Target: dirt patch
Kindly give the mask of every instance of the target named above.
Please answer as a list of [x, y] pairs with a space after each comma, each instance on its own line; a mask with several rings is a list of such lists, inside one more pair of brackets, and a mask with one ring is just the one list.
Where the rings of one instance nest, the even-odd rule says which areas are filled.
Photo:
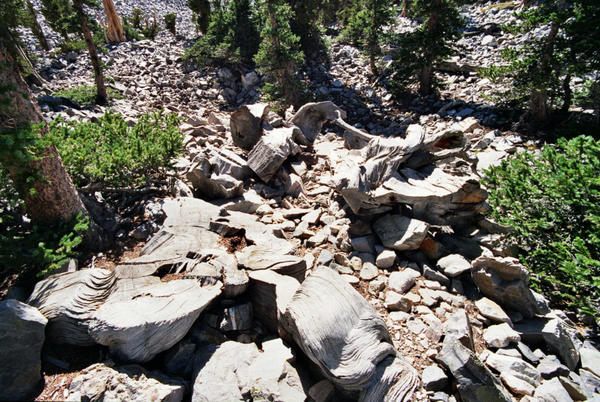
[[183, 279], [185, 275], [185, 273], [171, 273], [166, 275], [161, 278], [161, 282], [169, 282], [174, 280]]
[[[127, 244], [127, 249], [119, 250], [108, 250], [100, 257], [93, 258], [93, 266], [96, 268], [101, 268], [113, 271], [117, 265], [134, 258], [139, 257], [142, 250], [146, 242], [138, 242], [133, 240]], [[91, 267], [92, 261], [92, 257], [86, 261], [84, 266]]]
[[247, 247], [248, 243], [245, 237], [240, 235], [228, 237], [221, 237], [219, 244], [225, 247], [229, 253], [235, 253], [236, 251], [240, 251]]

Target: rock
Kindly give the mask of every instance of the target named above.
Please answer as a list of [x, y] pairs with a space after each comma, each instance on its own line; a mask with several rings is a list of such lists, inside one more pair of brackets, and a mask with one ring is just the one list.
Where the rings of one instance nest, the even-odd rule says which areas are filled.
[[590, 341], [586, 340], [583, 344], [583, 346], [580, 350], [581, 367], [591, 372], [600, 377], [600, 351], [593, 346]]
[[392, 344], [390, 336], [385, 324], [370, 304], [335, 272], [327, 268], [316, 268], [305, 280], [288, 305], [282, 320], [282, 325], [310, 360], [317, 365], [324, 376], [342, 390], [349, 391], [359, 391], [359, 400], [403, 400], [410, 397], [419, 384], [417, 372], [398, 355]]
[[226, 308], [224, 313], [224, 317], [220, 324], [219, 329], [222, 331], [241, 331], [250, 329], [252, 327], [253, 319], [253, 312], [251, 302], [242, 304]]
[[473, 280], [481, 292], [481, 293], [500, 304], [516, 310], [520, 312], [527, 317], [532, 317], [537, 314], [545, 314], [545, 311], [540, 311], [533, 294], [529, 288], [529, 271], [514, 258], [508, 257], [503, 258], [483, 255], [472, 262], [472, 269], [471, 273]]
[[250, 72], [242, 75], [242, 86], [247, 90], [251, 89], [257, 85], [260, 80], [257, 73], [253, 71]]
[[329, 263], [333, 261], [334, 257], [334, 256], [329, 250], [323, 249], [319, 254], [319, 255], [316, 261], [316, 265], [318, 266], [323, 265], [327, 266]]
[[332, 399], [335, 393], [335, 389], [332, 383], [326, 380], [322, 380], [312, 386], [309, 390], [309, 395], [314, 402], [327, 402]]
[[131, 365], [112, 368], [102, 363], [97, 363], [81, 371], [81, 373], [70, 382], [68, 400], [87, 400], [91, 401], [100, 400], [124, 400], [140, 402], [149, 401], [177, 402], [182, 400], [185, 392], [185, 386], [182, 381], [174, 380], [155, 372], [150, 373], [140, 366], [136, 365]]
[[46, 330], [46, 339], [51, 342], [61, 344], [70, 344], [80, 346], [89, 346], [95, 344], [88, 332], [89, 321], [99, 305], [105, 302], [114, 289], [115, 281], [115, 274], [107, 270], [95, 268], [53, 275], [37, 283], [27, 303], [36, 308], [49, 320]]
[[548, 379], [558, 376], [563, 375], [569, 375], [569, 369], [565, 365], [561, 364], [560, 360], [556, 356], [552, 355], [547, 356], [543, 357], [537, 367], [538, 373], [539, 371], [543, 378]]
[[193, 368], [194, 359], [193, 359], [196, 349], [196, 344], [191, 342], [185, 338], [179, 342], [166, 352], [163, 361], [165, 371], [171, 375], [182, 376], [188, 378], [191, 376]]
[[377, 267], [371, 263], [367, 262], [365, 263], [364, 263], [359, 275], [361, 279], [368, 281], [369, 281], [376, 278], [377, 277], [379, 273]]
[[449, 286], [451, 282], [450, 283], [450, 279], [440, 272], [431, 268], [427, 264], [423, 264], [423, 276], [427, 279], [438, 282], [443, 285], [445, 286]]
[[[558, 378], [561, 383], [565, 389], [569, 394], [573, 400], [586, 400], [587, 396], [584, 393], [580, 384], [580, 378], [576, 377], [576, 373], [571, 373], [570, 376], [571, 378], [563, 376], [559, 377]], [[596, 397], [600, 396], [599, 394]]]
[[396, 259], [396, 255], [395, 251], [386, 249], [384, 250], [378, 254], [376, 261], [376, 266], [381, 269], [388, 269], [392, 267]]
[[419, 277], [418, 272], [408, 268], [403, 271], [395, 271], [390, 275], [388, 285], [389, 289], [401, 294], [404, 294], [414, 286], [416, 277]]
[[462, 255], [456, 254], [452, 254], [438, 260], [437, 264], [439, 268], [443, 271], [445, 275], [452, 278], [457, 276], [471, 269], [471, 265]]
[[299, 281], [293, 277], [279, 274], [271, 270], [251, 271], [250, 273], [251, 285], [248, 293], [253, 306], [254, 313], [257, 319], [270, 331], [276, 333], [278, 330], [280, 317], [283, 315], [288, 304], [300, 285]]
[[534, 397], [542, 401], [547, 402], [571, 402], [573, 401], [568, 393], [561, 383], [558, 378], [553, 378], [553, 379], [545, 381], [535, 390]]
[[596, 376], [592, 373], [586, 370], [580, 369], [579, 372], [580, 382], [582, 390], [586, 397], [590, 399], [597, 398], [600, 393], [600, 377]]
[[468, 316], [465, 311], [461, 309], [453, 314], [449, 315], [443, 325], [443, 332], [446, 338], [456, 338], [461, 344], [470, 349], [473, 350], [473, 338], [472, 331]]
[[415, 250], [418, 249], [421, 243], [427, 234], [428, 224], [422, 221], [399, 215], [386, 215], [374, 222], [373, 229], [384, 245], [389, 248], [399, 251]]
[[542, 334], [544, 339], [549, 348], [555, 351], [559, 356], [563, 362], [570, 370], [574, 370], [577, 366], [579, 362], [579, 351], [582, 346], [582, 342], [578, 339], [576, 329], [565, 321], [559, 318], [553, 318], [543, 327]]
[[532, 396], [536, 388], [529, 383], [513, 375], [501, 373], [500, 378], [509, 390], [518, 395], [527, 395]]
[[290, 349], [286, 347], [280, 339], [273, 339], [262, 343], [262, 353], [254, 343], [247, 344], [230, 341], [224, 343], [217, 347], [213, 352], [198, 356], [198, 372], [195, 377], [192, 400], [197, 401], [241, 401], [249, 399], [256, 400], [266, 400], [293, 401], [303, 402], [306, 398], [298, 372], [290, 363], [294, 359]]
[[441, 351], [436, 358], [439, 361], [450, 370], [457, 382], [457, 389], [462, 399], [466, 402], [493, 401], [511, 401], [511, 396], [498, 380], [481, 362], [471, 350], [464, 346], [455, 337], [446, 337]]
[[308, 145], [312, 144], [317, 136], [320, 132], [324, 123], [328, 121], [334, 121], [340, 116], [342, 118], [346, 118], [346, 113], [333, 103], [329, 101], [324, 102], [312, 103], [308, 103], [304, 105], [299, 109], [291, 120], [291, 123], [296, 125], [301, 129], [304, 139], [305, 140], [300, 142], [304, 145]]
[[0, 400], [24, 400], [33, 397], [42, 379], [41, 366], [41, 354], [45, 336], [44, 332], [48, 320], [36, 308], [13, 299], [0, 302], [0, 347]]
[[537, 387], [540, 383], [541, 378], [539, 373], [536, 368], [519, 358], [510, 356], [503, 355], [496, 353], [491, 353], [487, 358], [485, 363], [492, 368], [501, 374], [506, 375], [510, 375], [518, 378], [523, 381], [525, 381], [533, 387]]
[[508, 316], [504, 311], [498, 304], [487, 298], [484, 297], [479, 300], [475, 302], [475, 304], [481, 314], [485, 317], [497, 322], [503, 322], [508, 324], [512, 326], [512, 322]]
[[388, 291], [385, 296], [385, 300], [384, 304], [387, 309], [391, 311], [399, 311], [410, 312], [413, 304], [409, 299], [402, 295], [396, 292], [392, 291]]
[[499, 324], [490, 326], [484, 330], [483, 337], [487, 345], [490, 347], [500, 348], [508, 346], [511, 343], [516, 343], [520, 341], [520, 335], [515, 331], [506, 323]]
[[448, 382], [448, 378], [444, 371], [436, 365], [432, 365], [427, 367], [423, 370], [422, 377], [422, 383], [424, 388], [428, 391], [438, 391], [443, 390], [446, 386]]
[[293, 141], [294, 135], [294, 128], [282, 127], [266, 132], [254, 146], [248, 156], [248, 165], [252, 171], [256, 173], [260, 179], [266, 183], [270, 181], [273, 176], [289, 155], [296, 154], [299, 150], [298, 145]]
[[114, 293], [90, 318], [88, 333], [97, 343], [107, 346], [111, 352], [123, 360], [137, 362], [147, 362], [159, 353], [170, 348], [183, 338], [205, 307], [221, 293], [221, 284], [203, 288], [194, 280], [176, 280], [169, 282], [161, 282], [145, 286], [133, 287], [134, 291]]
[[263, 135], [262, 125], [269, 112], [269, 105], [262, 103], [242, 106], [232, 113], [230, 119], [231, 129], [231, 133], [234, 144], [242, 149], [249, 150], [253, 148]]
[[539, 364], [539, 359], [531, 350], [527, 345], [522, 342], [518, 342], [517, 347], [522, 356], [531, 363], [535, 365]]

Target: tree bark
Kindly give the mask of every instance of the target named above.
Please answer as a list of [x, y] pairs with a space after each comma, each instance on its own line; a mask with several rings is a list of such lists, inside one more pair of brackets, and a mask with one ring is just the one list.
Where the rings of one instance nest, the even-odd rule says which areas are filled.
[[103, 105], [107, 103], [108, 99], [102, 69], [101, 62], [98, 56], [98, 53], [88, 26], [86, 13], [85, 14], [81, 0], [73, 0], [73, 4], [81, 24], [81, 28], [90, 56], [94, 73], [97, 91], [96, 100], [97, 104]]
[[103, 4], [106, 16], [107, 24], [108, 27], [107, 31], [107, 35], [110, 42], [123, 42], [125, 39], [123, 30], [120, 19], [117, 13], [114, 5], [113, 0], [103, 0]]
[[[88, 215], [71, 179], [64, 167], [55, 147], [49, 146], [43, 150], [42, 155], [36, 155], [40, 158], [24, 166], [16, 160], [1, 160], [4, 166], [15, 181], [19, 180], [20, 175], [28, 171], [37, 171], [42, 176], [29, 187], [34, 190], [33, 195], [30, 191], [25, 191], [25, 202], [28, 213], [33, 221], [40, 224], [53, 224], [70, 221], [80, 212]], [[0, 65], [4, 68], [0, 69], [0, 81], [9, 85], [12, 89], [10, 93], [12, 102], [8, 109], [4, 109], [0, 115], [0, 130], [3, 131], [31, 124], [41, 124], [42, 135], [46, 135], [48, 130], [40, 109], [33, 100], [33, 95], [17, 69], [14, 60], [8, 52], [3, 39], [0, 38]]]
[[[419, 93], [423, 96], [429, 95], [432, 91], [433, 77], [434, 70], [432, 65], [430, 64], [423, 67], [420, 73], [419, 82]], [[436, 29], [439, 22], [441, 8], [442, 4], [442, 0], [433, 0], [432, 3], [427, 28], [430, 32]], [[429, 50], [425, 49], [426, 54]]]
[[402, 8], [401, 17], [406, 17], [407, 13], [407, 1], [409, 0], [402, 0]]
[[377, 33], [381, 27], [377, 26], [377, 4], [376, 0], [371, 0], [369, 5], [371, 6], [372, 10], [371, 21], [371, 25], [370, 29], [368, 33], [368, 41], [369, 63], [371, 72], [373, 76], [377, 76], [378, 72], [376, 64], [376, 55], [378, 52], [378, 37]]
[[27, 7], [32, 19], [31, 31], [37, 39], [40, 45], [44, 50], [49, 51], [50, 49], [49, 45], [41, 27], [37, 19], [37, 15], [33, 6], [30, 0], [27, 0]]

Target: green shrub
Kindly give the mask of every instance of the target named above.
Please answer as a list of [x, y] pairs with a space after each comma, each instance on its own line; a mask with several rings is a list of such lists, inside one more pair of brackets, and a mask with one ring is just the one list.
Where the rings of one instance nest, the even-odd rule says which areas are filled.
[[[64, 89], [56, 92], [51, 95], [58, 97], [65, 97], [82, 106], [89, 106], [95, 104], [96, 100], [96, 88], [97, 87], [93, 86], [84, 85], [71, 88]], [[107, 91], [109, 99], [123, 99], [124, 97], [121, 92], [108, 86]]]
[[83, 186], [94, 183], [118, 186], [135, 186], [171, 166], [170, 160], [179, 154], [183, 146], [183, 137], [179, 129], [179, 118], [173, 114], [166, 114], [161, 111], [143, 115], [132, 128], [119, 114], [108, 112], [96, 122], [67, 122], [59, 118], [50, 124], [50, 139], [57, 148], [67, 170], [76, 185]]
[[523, 152], [487, 172], [486, 184], [489, 190], [489, 201], [493, 209], [493, 215], [501, 223], [511, 225], [516, 230], [509, 240], [520, 249], [519, 259], [532, 270], [532, 286], [543, 293], [554, 303], [599, 318], [600, 296], [600, 142], [588, 136], [580, 136], [570, 140], [560, 139], [556, 146], [547, 145], [538, 153]]
[[144, 15], [143, 11], [139, 8], [135, 8], [134, 10], [133, 8], [131, 19], [130, 17], [131, 25], [137, 30], [141, 30], [142, 26], [142, 21], [144, 17]]
[[169, 13], [164, 15], [164, 20], [165, 28], [169, 31], [174, 35], [176, 35], [176, 23], [177, 15], [174, 13]]
[[83, 236], [89, 227], [89, 218], [79, 215], [73, 221], [53, 227], [32, 225], [20, 218], [24, 213], [24, 206], [15, 188], [5, 169], [0, 166], [0, 225], [3, 229], [0, 233], [0, 275], [34, 272], [38, 277], [51, 273], [70, 259], [77, 256], [77, 248], [83, 240]]

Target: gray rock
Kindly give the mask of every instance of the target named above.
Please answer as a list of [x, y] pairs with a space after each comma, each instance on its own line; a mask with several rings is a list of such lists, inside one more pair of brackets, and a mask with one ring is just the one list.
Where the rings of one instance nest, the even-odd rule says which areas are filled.
[[539, 363], [539, 357], [536, 356], [527, 345], [522, 342], [518, 342], [517, 347], [522, 356], [532, 364], [537, 366]]
[[579, 369], [580, 384], [583, 392], [587, 398], [592, 399], [596, 398], [597, 400], [600, 393], [600, 378], [587, 370]]
[[411, 269], [406, 269], [403, 271], [395, 271], [390, 275], [388, 285], [389, 289], [401, 294], [404, 294], [414, 286], [416, 277], [419, 276], [417, 272]]
[[539, 371], [543, 378], [547, 379], [562, 375], [569, 375], [569, 369], [564, 365], [560, 361], [556, 356], [552, 355], [547, 356], [543, 357], [537, 367], [538, 372]]
[[452, 254], [438, 260], [437, 264], [440, 269], [449, 277], [455, 277], [471, 269], [471, 265], [462, 255], [458, 254]]
[[436, 358], [439, 361], [450, 370], [457, 382], [457, 389], [462, 399], [466, 402], [493, 401], [511, 401], [511, 396], [496, 377], [486, 368], [471, 350], [464, 346], [455, 337], [446, 337], [444, 341], [442, 349]]
[[81, 373], [70, 382], [68, 400], [106, 400], [123, 400], [139, 402], [151, 401], [178, 402], [182, 400], [185, 392], [185, 385], [182, 381], [174, 380], [155, 372], [149, 373], [139, 365], [131, 365], [112, 368], [102, 363], [97, 363], [81, 371]]
[[48, 320], [35, 308], [14, 299], [10, 299], [0, 302], [0, 359], [0, 400], [24, 400], [32, 397], [42, 378], [41, 371], [41, 352], [45, 337], [44, 332]]
[[581, 367], [593, 373], [597, 376], [600, 376], [600, 351], [593, 346], [587, 339], [583, 344], [583, 347], [580, 349]]
[[132, 286], [133, 291], [115, 293], [91, 316], [88, 328], [91, 337], [99, 344], [108, 346], [109, 350], [123, 360], [137, 362], [147, 362], [161, 352], [170, 348], [183, 338], [205, 307], [221, 293], [221, 284], [203, 288], [194, 280], [175, 280], [170, 282], [160, 282], [144, 286]]
[[386, 215], [375, 221], [373, 225], [373, 229], [384, 245], [389, 248], [399, 251], [405, 251], [418, 249], [421, 243], [426, 236], [429, 225], [425, 222], [399, 215]]
[[485, 317], [497, 322], [503, 322], [508, 324], [512, 326], [512, 322], [508, 315], [504, 311], [498, 304], [489, 299], [484, 297], [476, 301], [475, 304], [481, 314]]
[[399, 311], [410, 312], [413, 303], [409, 299], [402, 295], [396, 292], [392, 291], [388, 291], [385, 296], [385, 300], [384, 304], [387, 309], [391, 311]]
[[483, 337], [487, 345], [490, 347], [500, 348], [508, 346], [511, 343], [516, 343], [520, 341], [520, 335], [515, 331], [506, 323], [499, 324], [490, 326], [484, 330]]
[[428, 391], [438, 391], [443, 390], [446, 386], [448, 382], [448, 377], [440, 367], [436, 365], [432, 365], [427, 367], [423, 370], [422, 377], [422, 383], [424, 388]]
[[166, 352], [163, 360], [163, 364], [166, 372], [171, 375], [188, 377], [192, 374], [194, 359], [193, 359], [196, 349], [196, 345], [188, 340], [185, 339], [179, 342]]
[[254, 343], [246, 344], [229, 341], [222, 344], [212, 353], [204, 364], [199, 366], [199, 370], [195, 378], [192, 400], [197, 401], [243, 401], [248, 399], [243, 396], [248, 395], [254, 400], [261, 400], [294, 401], [303, 402], [307, 396], [303, 390], [301, 381], [297, 371], [290, 363], [294, 359], [290, 349], [286, 347], [280, 339], [273, 339], [262, 343], [262, 353]]
[[472, 331], [468, 316], [464, 310], [461, 309], [453, 314], [449, 315], [443, 325], [443, 332], [446, 338], [455, 338], [464, 346], [472, 350], [474, 349]]
[[376, 266], [371, 263], [367, 262], [365, 263], [364, 263], [359, 275], [361, 279], [369, 281], [376, 278], [379, 274], [379, 272]]
[[326, 380], [321, 380], [312, 386], [309, 390], [309, 395], [314, 402], [327, 402], [332, 399], [335, 393], [335, 389], [332, 383]]
[[481, 292], [481, 293], [500, 304], [518, 311], [527, 317], [533, 317], [536, 313], [545, 314], [545, 311], [540, 311], [535, 298], [529, 287], [529, 271], [514, 258], [508, 257], [502, 258], [490, 256], [481, 256], [472, 262], [472, 270], [471, 272], [473, 280]]
[[249, 329], [252, 327], [253, 317], [252, 303], [246, 303], [226, 308], [224, 312], [224, 317], [220, 324], [220, 331], [241, 331]]
[[423, 264], [423, 276], [427, 279], [438, 282], [443, 285], [446, 286], [450, 285], [451, 282], [450, 279], [440, 272], [431, 268], [427, 264]]
[[519, 378], [521, 380], [525, 381], [535, 388], [540, 384], [541, 378], [540, 373], [531, 365], [519, 358], [503, 355], [496, 353], [491, 353], [487, 358], [485, 363], [490, 367], [502, 374], [509, 375]]
[[559, 356], [565, 365], [571, 370], [575, 369], [579, 362], [579, 351], [582, 346], [581, 342], [577, 337], [577, 330], [565, 321], [559, 318], [553, 318], [543, 327], [542, 334], [544, 339], [549, 348], [555, 351]]
[[545, 381], [535, 390], [534, 397], [544, 402], [571, 402], [573, 401], [569, 394], [563, 386], [558, 378], [553, 378], [553, 379]]

